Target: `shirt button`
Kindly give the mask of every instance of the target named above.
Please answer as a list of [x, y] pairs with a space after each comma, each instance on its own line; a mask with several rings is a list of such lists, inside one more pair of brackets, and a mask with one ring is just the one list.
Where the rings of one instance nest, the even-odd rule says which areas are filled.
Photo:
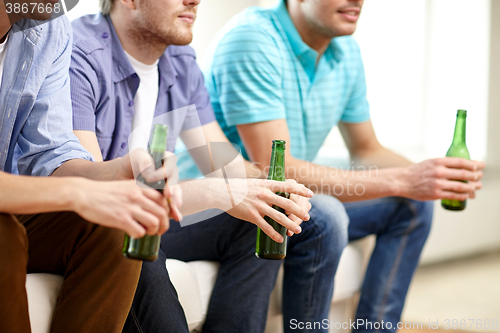
[[126, 143], [122, 143], [121, 146], [122, 150], [123, 149], [126, 147]]
[[109, 37], [108, 33], [106, 32], [105, 31], [102, 35], [102, 39], [103, 38], [105, 39]]
[[131, 107], [134, 106], [134, 101], [132, 100], [127, 104]]

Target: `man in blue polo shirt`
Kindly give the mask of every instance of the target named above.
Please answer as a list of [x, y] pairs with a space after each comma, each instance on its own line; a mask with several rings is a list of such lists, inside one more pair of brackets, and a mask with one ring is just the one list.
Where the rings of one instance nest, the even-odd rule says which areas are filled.
[[[279, 0], [273, 9], [250, 8], [237, 15], [220, 32], [208, 56], [209, 60], [205, 77], [211, 100], [217, 119], [230, 141], [240, 146], [244, 156], [262, 168], [266, 166], [271, 152], [269, 142], [275, 138], [290, 142], [286, 157], [287, 178], [293, 178], [318, 193], [312, 200], [313, 207], [318, 202], [335, 205], [337, 198], [344, 202], [357, 202], [344, 204], [350, 219], [348, 231], [350, 241], [372, 234], [377, 235], [377, 242], [368, 267], [357, 312], [357, 319], [385, 325], [380, 331], [394, 332], [402, 311], [407, 290], [431, 225], [433, 203], [422, 201], [447, 198], [462, 200], [474, 197], [474, 191], [480, 188], [479, 180], [485, 163], [452, 158], [434, 159], [415, 164], [381, 146], [376, 139], [370, 120], [363, 65], [358, 46], [352, 36], [363, 4], [363, 0]], [[369, 165], [384, 168], [374, 172], [349, 170], [344, 171], [312, 163], [329, 132], [337, 124], [353, 159], [362, 165]], [[369, 325], [359, 325], [354, 331], [372, 331]], [[289, 321], [294, 318], [285, 316], [285, 329], [290, 329]], [[451, 180], [469, 181], [468, 185]], [[334, 212], [334, 208], [323, 213]]]
[[[327, 314], [333, 290], [333, 274], [347, 239], [345, 230], [347, 217], [342, 210], [327, 219], [313, 209], [307, 214], [311, 207], [307, 198], [312, 192], [293, 181], [287, 183], [286, 192], [302, 195], [292, 195], [290, 201], [275, 195], [281, 183], [259, 179], [248, 180], [229, 179], [229, 187], [223, 179], [212, 178], [187, 182], [172, 187], [182, 187], [184, 202], [180, 212], [187, 215], [211, 208], [223, 208], [221, 201], [229, 196], [227, 186], [233, 199], [240, 197], [240, 203], [231, 207], [226, 213], [183, 228], [175, 222], [162, 239], [162, 250], [156, 263], [144, 263], [135, 299], [125, 328], [125, 332], [188, 332], [185, 317], [165, 268], [165, 257], [186, 261], [203, 260], [219, 261], [221, 265], [211, 298], [203, 332], [264, 332], [269, 298], [281, 262], [256, 259], [255, 254], [256, 224], [277, 241], [284, 241], [262, 217], [268, 215], [287, 227], [290, 236], [288, 253], [285, 263], [284, 293], [294, 296], [283, 307], [285, 312], [291, 308], [301, 321], [314, 320]], [[196, 63], [194, 51], [186, 45], [191, 41], [193, 25], [199, 0], [139, 1], [123, 1], [103, 0], [101, 4], [101, 14], [79, 18], [73, 22], [74, 42], [70, 71], [75, 133], [82, 143], [97, 161], [119, 159], [129, 151], [138, 147], [144, 148], [148, 141], [135, 133], [148, 132], [154, 122], [163, 117], [169, 126], [168, 149], [172, 151], [179, 136], [186, 142], [198, 141], [195, 137], [206, 129], [221, 142], [228, 142], [215, 119], [202, 74]], [[288, 217], [271, 208], [274, 203], [292, 213]], [[248, 187], [248, 195], [241, 193], [244, 187]]]

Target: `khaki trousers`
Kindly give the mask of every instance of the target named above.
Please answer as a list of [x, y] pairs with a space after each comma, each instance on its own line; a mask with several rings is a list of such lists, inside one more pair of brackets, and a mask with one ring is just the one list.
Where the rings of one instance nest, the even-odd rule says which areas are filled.
[[121, 253], [124, 235], [122, 231], [106, 228], [87, 222], [74, 212], [57, 213], [17, 216], [0, 213], [0, 332], [31, 333], [25, 284], [26, 280], [26, 273], [54, 273], [64, 276], [64, 282], [58, 297], [51, 328], [51, 333], [84, 332], [120, 333], [122, 329], [133, 300], [140, 273], [142, 262], [125, 258]]

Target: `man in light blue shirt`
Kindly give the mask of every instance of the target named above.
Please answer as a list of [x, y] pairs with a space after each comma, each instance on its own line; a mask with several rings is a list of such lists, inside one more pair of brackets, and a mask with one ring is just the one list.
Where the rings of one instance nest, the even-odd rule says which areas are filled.
[[[126, 179], [133, 177], [130, 160], [124, 159], [113, 164], [94, 163], [91, 155], [80, 144], [72, 132], [72, 119], [69, 83], [69, 70], [72, 35], [71, 26], [65, 16], [44, 23], [36, 20], [48, 20], [47, 7], [52, 13], [54, 4], [43, 1], [31, 2], [5, 2], [0, 5], [0, 247], [0, 332], [31, 332], [25, 283], [27, 273], [54, 273], [65, 277], [56, 305], [50, 332], [121, 332], [132, 302], [139, 277], [141, 262], [125, 259], [121, 253], [124, 231], [135, 237], [140, 237], [146, 234], [162, 234], [168, 227], [168, 208], [164, 197], [154, 190], [138, 188], [134, 180], [110, 182], [99, 182], [79, 178], [111, 179], [110, 174]], [[11, 175], [15, 146], [21, 155], [17, 163], [21, 176]], [[78, 176], [80, 177], [29, 177], [27, 176]], [[30, 10], [22, 12], [23, 6], [30, 6]], [[43, 6], [44, 12], [37, 11]]]
[[[229, 140], [241, 147], [245, 156], [262, 169], [267, 166], [271, 152], [269, 142], [274, 139], [286, 140], [289, 144], [286, 158], [287, 178], [293, 178], [318, 193], [311, 201], [312, 205], [321, 206], [326, 217], [332, 215], [339, 199], [343, 202], [350, 219], [348, 230], [349, 240], [355, 240], [374, 233], [377, 237], [377, 242], [366, 273], [356, 317], [364, 323], [355, 327], [355, 331], [373, 331], [374, 322], [383, 332], [395, 332], [400, 317], [408, 287], [430, 229], [432, 218], [432, 202], [423, 201], [445, 198], [463, 200], [474, 196], [474, 190], [479, 189], [484, 163], [450, 158], [430, 160], [415, 164], [381, 146], [376, 139], [370, 119], [363, 64], [357, 43], [350, 35], [354, 32], [363, 4], [363, 0], [279, 0], [273, 9], [250, 8], [237, 15], [220, 32], [208, 55], [209, 61], [205, 74], [206, 83], [217, 119]], [[312, 163], [329, 132], [337, 124], [353, 159], [361, 166], [373, 166], [385, 169], [357, 169], [344, 171]], [[284, 315], [285, 331], [291, 330], [290, 321], [304, 316], [298, 307]], [[471, 181], [467, 185], [453, 180]], [[284, 292], [284, 304], [290, 298]], [[320, 322], [324, 318], [311, 318]]]

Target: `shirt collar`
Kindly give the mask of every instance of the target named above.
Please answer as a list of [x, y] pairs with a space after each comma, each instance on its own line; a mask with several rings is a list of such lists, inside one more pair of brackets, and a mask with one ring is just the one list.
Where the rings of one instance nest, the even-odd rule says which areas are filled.
[[[299, 60], [308, 74], [310, 78], [314, 78], [315, 66], [318, 53], [309, 46], [303, 41], [290, 16], [284, 0], [278, 0], [275, 6], [272, 10], [283, 28], [292, 49], [295, 55]], [[332, 70], [335, 62], [337, 63], [342, 61], [343, 53], [336, 40], [334, 37], [319, 62], [326, 62]]]
[[104, 16], [104, 17], [108, 23], [109, 31], [102, 31], [103, 34], [110, 33], [111, 45], [111, 49], [113, 61], [112, 68], [113, 66], [113, 81], [116, 83], [121, 81], [135, 74], [135, 71], [127, 57], [115, 30], [113, 24], [109, 15]]
[[[115, 30], [109, 15], [105, 15], [105, 19], [108, 21], [109, 31], [103, 31], [103, 33], [109, 33], [112, 45], [113, 69], [113, 79], [115, 83], [123, 80], [135, 74], [136, 76], [136, 72], [127, 57]], [[167, 48], [163, 55], [159, 59], [158, 65], [160, 76], [160, 85], [164, 87], [166, 92], [177, 80], [178, 74], [173, 65]]]

